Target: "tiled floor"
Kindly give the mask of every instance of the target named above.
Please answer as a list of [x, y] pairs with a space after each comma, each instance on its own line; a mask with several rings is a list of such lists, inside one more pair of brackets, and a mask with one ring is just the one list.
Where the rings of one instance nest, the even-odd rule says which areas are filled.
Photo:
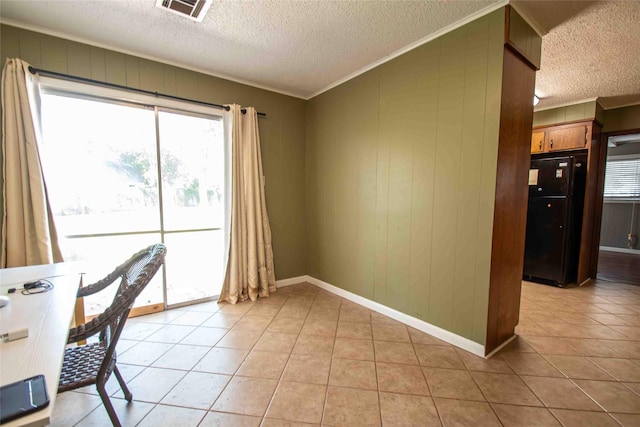
[[[523, 287], [521, 321], [517, 331], [521, 337], [488, 361], [305, 283], [283, 288], [267, 299], [233, 305], [206, 304], [130, 319], [120, 343], [119, 365], [133, 393], [134, 403], [127, 405], [113, 378], [108, 386], [123, 425], [190, 427], [195, 426], [292, 426], [315, 425], [338, 426], [441, 426], [640, 426], [640, 288], [603, 282], [588, 287], [561, 289], [524, 282]], [[94, 386], [83, 390], [58, 394], [53, 425], [64, 426], [110, 425]]]

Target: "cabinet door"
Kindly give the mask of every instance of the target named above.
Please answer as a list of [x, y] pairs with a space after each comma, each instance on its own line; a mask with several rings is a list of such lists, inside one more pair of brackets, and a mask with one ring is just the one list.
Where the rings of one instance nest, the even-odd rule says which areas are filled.
[[548, 151], [553, 151], [575, 149], [587, 148], [588, 134], [588, 126], [584, 125], [566, 128], [548, 131]]
[[533, 132], [532, 134], [531, 145], [531, 153], [536, 153], [543, 152], [545, 147], [544, 144], [545, 132], [543, 131], [539, 131], [541, 132]]

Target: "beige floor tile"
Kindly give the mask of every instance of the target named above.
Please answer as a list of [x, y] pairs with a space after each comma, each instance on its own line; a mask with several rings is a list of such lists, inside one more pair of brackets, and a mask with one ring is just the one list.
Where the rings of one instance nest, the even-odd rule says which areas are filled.
[[415, 344], [422, 344], [437, 345], [450, 346], [452, 345], [433, 336], [418, 330], [411, 327], [407, 327], [408, 332], [410, 336], [411, 341]]
[[205, 321], [201, 326], [208, 327], [213, 327], [226, 329], [230, 329], [242, 316], [241, 314], [229, 313], [222, 313], [220, 312], [215, 314]]
[[615, 421], [613, 417], [608, 414], [601, 412], [592, 412], [571, 410], [559, 409], [549, 409], [552, 413], [561, 423], [565, 427], [583, 427], [587, 426], [592, 427], [619, 427], [619, 424]]
[[606, 313], [591, 313], [587, 315], [593, 319], [605, 325], [614, 326], [633, 326], [634, 324], [622, 318], [621, 315], [617, 315]]
[[331, 320], [311, 320], [307, 319], [300, 333], [302, 335], [309, 335], [329, 337], [335, 337], [337, 326], [337, 321]]
[[266, 331], [259, 339], [254, 348], [254, 350], [267, 351], [285, 353], [291, 353], [297, 339], [297, 334], [291, 334], [275, 332]]
[[330, 357], [333, 351], [334, 343], [334, 337], [328, 337], [309, 335], [300, 335], [291, 354], [306, 355], [312, 355], [322, 357]]
[[487, 427], [501, 427], [502, 425], [488, 403], [438, 398], [434, 398], [435, 404], [445, 427], [476, 427], [480, 426]]
[[162, 328], [145, 339], [145, 341], [150, 342], [177, 343], [183, 339], [189, 334], [195, 330], [196, 326], [188, 326], [171, 324], [169, 325], [164, 325]]
[[253, 378], [234, 376], [217, 400], [211, 409], [217, 411], [234, 413], [243, 415], [264, 416], [268, 405], [273, 395], [277, 384], [277, 380], [258, 378]]
[[139, 341], [143, 340], [148, 337], [162, 328], [162, 324], [146, 323], [140, 321], [135, 323], [129, 322], [127, 323], [121, 334], [121, 339], [130, 340], [135, 340]]
[[374, 344], [375, 358], [377, 362], [382, 362], [397, 363], [418, 365], [419, 363], [413, 345], [409, 343], [401, 343], [381, 341], [375, 341]]
[[373, 390], [377, 390], [376, 368], [374, 362], [370, 361], [366, 361], [343, 359], [339, 359], [333, 358], [329, 380], [329, 385], [334, 386]]
[[489, 402], [533, 406], [542, 406], [542, 404], [529, 389], [519, 376], [514, 375], [478, 372], [471, 372], [472, 376]]
[[553, 377], [563, 377], [565, 376], [539, 354], [517, 353], [507, 353], [502, 355], [502, 359], [509, 364], [512, 369], [519, 375], [527, 375]]
[[261, 427], [320, 427], [320, 424], [311, 424], [291, 421], [283, 420], [269, 418], [265, 418], [260, 426]]
[[332, 426], [381, 426], [378, 394], [376, 391], [352, 389], [348, 388], [334, 387], [330, 386], [328, 389], [323, 419], [323, 425]]
[[579, 353], [574, 349], [560, 339], [553, 337], [540, 337], [542, 336], [535, 337], [525, 337], [526, 342], [534, 348], [538, 353], [546, 355], [579, 355]]
[[574, 380], [575, 383], [588, 395], [604, 408], [607, 412], [614, 412], [640, 414], [640, 396], [632, 392], [623, 385], [615, 382], [584, 380]]
[[640, 396], [640, 383], [629, 383], [625, 382], [624, 384], [630, 389]]
[[343, 306], [340, 311], [339, 322], [361, 322], [370, 323], [371, 321], [370, 310], [363, 308], [346, 308]]
[[369, 360], [374, 360], [373, 341], [369, 340], [342, 338], [336, 338], [333, 353], [333, 357], [344, 359]]
[[502, 350], [498, 353], [502, 355], [513, 352], [524, 353], [536, 353], [536, 350], [525, 341], [525, 339], [517, 335], [515, 339], [514, 339], [502, 349]]
[[548, 407], [553, 408], [582, 410], [589, 411], [600, 411], [601, 409], [593, 400], [586, 395], [569, 379], [540, 377], [529, 377], [525, 376], [521, 377], [524, 381], [544, 404]]
[[276, 304], [268, 304], [258, 303], [252, 307], [247, 313], [247, 315], [268, 317], [273, 318], [277, 314], [280, 309], [280, 305]]
[[616, 413], [611, 415], [617, 420], [625, 427], [635, 427], [640, 426], [640, 415], [628, 414], [618, 414]]
[[236, 373], [236, 375], [262, 378], [279, 379], [289, 358], [289, 353], [268, 352], [253, 350], [255, 351], [250, 352]]
[[[593, 357], [588, 359], [620, 381], [636, 382], [640, 382], [640, 363], [629, 359], [613, 358], [599, 358]], [[640, 354], [636, 356], [640, 358]]]
[[282, 307], [276, 317], [281, 318], [292, 318], [305, 319], [309, 313], [311, 303], [294, 303], [286, 302]]
[[627, 340], [623, 341], [617, 341], [609, 340], [605, 343], [620, 356], [616, 357], [638, 358], [640, 354], [640, 341], [631, 341]]
[[231, 414], [219, 412], [208, 412], [199, 427], [259, 427], [263, 418], [244, 415]]
[[376, 364], [379, 390], [388, 392], [421, 395], [428, 396], [430, 393], [422, 371], [420, 367], [413, 365], [395, 364], [378, 362]]
[[414, 344], [415, 351], [421, 365], [423, 366], [437, 368], [464, 369], [464, 365], [457, 353], [452, 347], [447, 347], [435, 345]]
[[456, 350], [466, 368], [471, 371], [478, 371], [500, 373], [514, 373], [507, 363], [503, 361], [501, 355], [495, 355], [488, 359], [476, 355], [460, 349], [455, 348]]
[[403, 394], [399, 394], [380, 392], [380, 407], [382, 424], [386, 426], [414, 426], [418, 427], [439, 426], [441, 425], [435, 406], [431, 398], [422, 396], [414, 396]]
[[616, 341], [593, 339], [569, 338], [563, 338], [562, 340], [584, 356], [607, 357], [620, 357], [620, 355], [612, 344]]
[[372, 323], [373, 335], [374, 340], [384, 341], [403, 342], [407, 343], [411, 342], [406, 326], [402, 324], [396, 324], [376, 323]]
[[282, 381], [278, 387], [266, 415], [267, 417], [272, 418], [298, 422], [311, 423], [319, 424], [322, 420], [323, 411], [326, 393], [326, 386], [322, 385], [300, 383], [296, 382]]
[[183, 339], [181, 340], [180, 344], [206, 346], [211, 347], [215, 345], [229, 330], [221, 328], [206, 327], [202, 326], [197, 328]]
[[561, 425], [547, 409], [522, 406], [498, 404], [491, 404], [503, 425], [511, 427], [528, 427], [532, 426], [541, 427], [561, 427]]
[[182, 370], [191, 370], [209, 350], [209, 348], [201, 346], [182, 345], [178, 344], [165, 353], [151, 365], [155, 367]]
[[[50, 425], [53, 427], [65, 427], [74, 425], [96, 409], [107, 412], [102, 407], [102, 402], [99, 396], [89, 394], [79, 393], [71, 391], [63, 393], [57, 394]], [[151, 405], [148, 410], [153, 406]]]
[[141, 342], [130, 349], [121, 356], [118, 357], [118, 361], [124, 364], [138, 365], [147, 366], [153, 363], [170, 349], [173, 347], [173, 344], [166, 343], [146, 342]]
[[282, 378], [284, 380], [294, 381], [324, 385], [328, 384], [329, 373], [331, 365], [331, 356], [319, 357], [312, 355], [300, 355], [292, 354], [289, 359]]
[[339, 307], [329, 307], [317, 306], [313, 305], [308, 313], [307, 320], [321, 320], [337, 322], [339, 318]]
[[544, 357], [565, 375], [569, 378], [576, 379], [610, 380], [614, 380], [613, 377], [601, 369], [585, 357], [579, 356], [571, 356], [552, 355]]
[[212, 348], [196, 365], [193, 370], [197, 371], [222, 374], [233, 375], [245, 358], [249, 352], [248, 350], [231, 349], [221, 348]]
[[276, 317], [268, 327], [266, 332], [273, 332], [293, 334], [299, 334], [302, 328], [305, 318], [284, 318], [276, 316]]
[[158, 405], [150, 411], [138, 425], [141, 427], [155, 427], [163, 425], [168, 426], [195, 427], [199, 425], [201, 421], [206, 415], [206, 411], [194, 409], [162, 405]]
[[338, 324], [337, 337], [343, 338], [364, 339], [372, 340], [372, 330], [371, 323], [353, 322], [340, 321]]
[[228, 348], [237, 349], [251, 349], [256, 343], [260, 336], [261, 336], [262, 332], [253, 331], [237, 330], [231, 329], [216, 345], [216, 347]]
[[[186, 375], [186, 371], [148, 367], [141, 373], [128, 383], [128, 387], [133, 395], [134, 400], [156, 403], [161, 401], [168, 392]], [[120, 390], [117, 394], [118, 397], [123, 396]]]
[[403, 323], [389, 317], [380, 313], [378, 313], [372, 310], [370, 313], [372, 323], [378, 323], [394, 325], [400, 325], [405, 326]]
[[[139, 425], [140, 421], [154, 408], [155, 404], [138, 401], [134, 401], [130, 403], [123, 399], [113, 399], [112, 397], [111, 402], [121, 424], [126, 427], [131, 427]], [[99, 427], [112, 425], [107, 412], [102, 404], [74, 426], [81, 427]], [[68, 424], [63, 427], [69, 427]]]
[[161, 401], [160, 403], [170, 405], [187, 407], [199, 409], [208, 410], [230, 380], [231, 376], [216, 374], [193, 372], [189, 372], [177, 383]]
[[202, 312], [197, 312], [189, 311], [178, 317], [171, 322], [171, 324], [177, 325], [196, 326], [200, 326], [211, 317], [212, 317], [212, 313]]
[[431, 393], [435, 397], [449, 398], [456, 399], [485, 401], [485, 398], [469, 373], [464, 370], [441, 369], [435, 368], [423, 368]]
[[272, 317], [268, 317], [256, 315], [246, 314], [232, 327], [232, 331], [237, 330], [257, 332], [263, 332], [271, 322], [273, 318]]
[[239, 302], [235, 304], [226, 304], [218, 310], [218, 314], [228, 314], [243, 315], [247, 313], [248, 311], [252, 309], [255, 303], [249, 300], [245, 301]]

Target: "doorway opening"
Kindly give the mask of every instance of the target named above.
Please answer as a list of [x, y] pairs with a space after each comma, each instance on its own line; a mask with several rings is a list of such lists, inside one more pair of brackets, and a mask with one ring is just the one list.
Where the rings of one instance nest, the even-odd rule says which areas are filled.
[[607, 144], [607, 150], [599, 251], [597, 277], [598, 279], [636, 285], [640, 285], [640, 243], [639, 239], [640, 227], [640, 129], [610, 133], [604, 135], [604, 140]]

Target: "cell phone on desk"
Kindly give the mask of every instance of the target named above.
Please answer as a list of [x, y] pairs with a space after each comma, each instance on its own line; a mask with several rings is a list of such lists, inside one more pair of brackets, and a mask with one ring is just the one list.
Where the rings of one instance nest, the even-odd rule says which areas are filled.
[[34, 377], [22, 380], [0, 387], [0, 424], [2, 424], [37, 411], [48, 406], [49, 402], [44, 375], [36, 375]]

